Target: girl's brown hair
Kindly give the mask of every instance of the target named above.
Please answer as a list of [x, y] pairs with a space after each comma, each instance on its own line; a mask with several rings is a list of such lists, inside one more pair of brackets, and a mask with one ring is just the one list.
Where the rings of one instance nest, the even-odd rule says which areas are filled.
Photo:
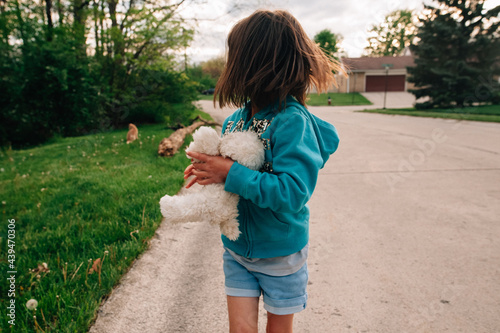
[[227, 105], [241, 107], [250, 99], [259, 109], [279, 99], [280, 104], [285, 100], [287, 95], [292, 95], [304, 106], [308, 89], [314, 85], [319, 92], [326, 91], [332, 84], [336, 85], [335, 72], [346, 74], [338, 62], [326, 56], [324, 52], [308, 37], [298, 21], [289, 12], [280, 10], [275, 11], [259, 10], [248, 17], [238, 22], [230, 32], [227, 40], [228, 48], [227, 63], [216, 86], [214, 96], [214, 104], [218, 95], [220, 107]]

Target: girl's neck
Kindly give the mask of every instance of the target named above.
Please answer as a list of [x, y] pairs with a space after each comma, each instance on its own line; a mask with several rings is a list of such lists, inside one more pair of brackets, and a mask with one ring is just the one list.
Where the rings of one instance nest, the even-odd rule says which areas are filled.
[[260, 110], [260, 108], [259, 108], [254, 104], [252, 102], [251, 109], [251, 117], [255, 116]]
[[278, 94], [274, 92], [275, 93], [268, 93], [264, 95], [260, 96], [259, 95], [258, 103], [252, 102], [251, 105], [251, 115], [252, 117], [258, 113], [261, 110], [270, 104], [276, 101], [278, 97]]

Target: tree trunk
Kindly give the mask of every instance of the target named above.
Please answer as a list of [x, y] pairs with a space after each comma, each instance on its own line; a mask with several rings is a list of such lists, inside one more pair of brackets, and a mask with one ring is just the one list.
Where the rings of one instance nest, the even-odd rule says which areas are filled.
[[94, 23], [95, 43], [95, 53], [96, 57], [98, 57], [102, 56], [102, 42], [99, 37], [99, 16], [100, 16], [98, 3], [97, 0], [94, 0], [93, 8], [94, 18]]
[[86, 18], [85, 7], [87, 7], [90, 1], [78, 0], [73, 0], [73, 14], [74, 20], [73, 24], [75, 33], [76, 41], [81, 52], [84, 54], [86, 53], [86, 45], [85, 30]]
[[111, 36], [113, 43], [114, 48], [113, 49], [115, 58], [119, 65], [123, 63], [123, 57], [125, 53], [123, 37], [122, 32], [118, 23], [116, 13], [116, 9], [118, 4], [118, 0], [108, 0], [108, 7], [110, 15], [111, 23]]
[[53, 33], [53, 23], [51, 14], [52, 6], [52, 0], [46, 0], [46, 5], [45, 10], [46, 8], [47, 22], [47, 41], [52, 41]]
[[61, 4], [61, 0], [57, 0], [57, 8], [58, 18], [59, 26], [62, 26], [63, 24], [64, 15], [63, 14], [63, 5]]
[[192, 125], [178, 129], [167, 138], [162, 139], [159, 145], [158, 152], [159, 156], [173, 156], [180, 148], [184, 143], [186, 135], [190, 134], [199, 127], [203, 125], [220, 125], [220, 124], [213, 122], [208, 121], [198, 116], [199, 121], [194, 122]]
[[111, 71], [109, 85], [115, 90], [119, 90], [114, 93], [119, 93], [122, 87], [122, 83], [120, 75], [120, 70], [124, 62], [125, 49], [124, 48], [123, 38], [117, 19], [116, 11], [119, 0], [109, 0], [107, 1], [111, 24], [111, 29], [109, 29], [110, 36], [111, 40], [112, 50], [112, 55], [111, 57], [113, 60], [111, 67]]
[[23, 46], [26, 47], [28, 42], [26, 39], [24, 21], [21, 14], [21, 10], [20, 8], [19, 1], [15, 0], [14, 3], [16, 7], [16, 11], [15, 11], [19, 29], [22, 41], [23, 41]]

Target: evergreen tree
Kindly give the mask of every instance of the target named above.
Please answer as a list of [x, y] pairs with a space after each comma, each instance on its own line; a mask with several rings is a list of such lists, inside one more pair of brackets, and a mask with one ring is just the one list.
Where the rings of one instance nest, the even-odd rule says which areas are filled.
[[483, 9], [484, 0], [467, 1], [459, 0], [437, 0], [436, 6], [426, 5], [427, 16], [420, 19], [421, 25], [418, 30], [417, 36], [419, 43], [410, 47], [415, 57], [415, 67], [408, 68], [409, 82], [414, 83], [416, 89], [410, 90], [417, 98], [428, 97], [426, 102], [417, 104], [417, 108], [448, 107], [461, 107], [478, 103], [498, 102], [499, 94], [499, 83], [494, 79], [500, 72], [499, 62], [500, 50], [499, 18], [500, 6], [487, 10]]

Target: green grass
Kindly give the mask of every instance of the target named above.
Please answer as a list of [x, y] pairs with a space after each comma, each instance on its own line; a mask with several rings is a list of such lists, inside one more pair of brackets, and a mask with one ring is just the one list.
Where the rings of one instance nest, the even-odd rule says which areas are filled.
[[[359, 93], [350, 93], [346, 94], [342, 93], [323, 93], [321, 94], [313, 93], [308, 96], [307, 105], [312, 106], [328, 106], [328, 97], [331, 97], [331, 105], [334, 106], [361, 105], [371, 105], [372, 103]], [[213, 100], [213, 95], [206, 95], [198, 94], [198, 100]]]
[[385, 109], [364, 110], [359, 112], [366, 112], [399, 115], [440, 118], [462, 120], [493, 122], [500, 122], [500, 105], [490, 105], [486, 106], [480, 106], [460, 108], [448, 109], [417, 110], [415, 108]]
[[213, 101], [213, 97], [215, 96], [211, 95], [208, 95], [198, 94], [198, 96], [197, 100], [206, 100]]
[[[161, 215], [158, 202], [164, 194], [175, 195], [183, 184], [183, 171], [190, 162], [181, 151], [173, 157], [159, 157], [157, 151], [160, 140], [173, 132], [162, 125], [139, 126], [140, 138], [127, 146], [125, 141], [127, 129], [72, 138], [64, 138], [43, 146], [24, 150], [9, 150], [0, 152], [0, 209], [3, 217], [0, 226], [0, 290], [2, 297], [0, 305], [4, 310], [9, 303], [7, 278], [11, 263], [15, 265], [16, 274], [15, 287], [15, 326], [10, 327], [6, 311], [2, 311], [0, 331], [13, 332], [86, 332], [93, 321], [100, 303], [111, 291], [136, 257], [147, 248], [150, 239], [161, 222]], [[15, 262], [10, 262], [8, 255], [8, 222], [11, 218], [15, 220]], [[89, 274], [93, 263], [98, 257], [103, 261], [100, 273]], [[26, 302], [32, 298], [38, 300], [38, 308], [34, 311], [27, 309]], [[46, 263], [49, 271], [35, 271], [41, 263]]]
[[359, 93], [324, 93], [320, 94], [314, 93], [308, 95], [309, 99], [306, 101], [307, 105], [312, 106], [328, 106], [328, 97], [332, 98], [331, 99], [331, 105], [334, 106], [362, 105], [371, 105], [372, 103]]

